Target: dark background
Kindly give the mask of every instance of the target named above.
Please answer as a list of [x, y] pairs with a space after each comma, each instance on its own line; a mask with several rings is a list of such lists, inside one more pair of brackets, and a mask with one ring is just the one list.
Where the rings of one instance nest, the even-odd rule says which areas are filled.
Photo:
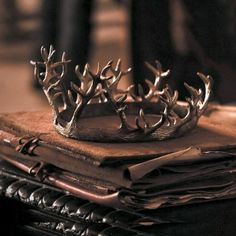
[[200, 86], [197, 81], [196, 72], [200, 71], [213, 76], [214, 80], [214, 94], [213, 101], [221, 103], [236, 103], [236, 65], [235, 55], [236, 47], [235, 12], [236, 6], [235, 1], [231, 0], [200, 1], [182, 0], [145, 1], [141, 0], [134, 1], [128, 0], [97, 0], [93, 1], [73, 0], [0, 0], [0, 112], [10, 112], [26, 110], [34, 110], [47, 109], [48, 105], [33, 79], [33, 69], [28, 62], [39, 58], [39, 49], [42, 44], [47, 46], [52, 43], [60, 53], [64, 50], [69, 53], [75, 64], [84, 64], [87, 60], [94, 69], [99, 60], [103, 66], [108, 60], [122, 58], [124, 70], [130, 66], [134, 67], [133, 73], [122, 82], [122, 87], [128, 86], [133, 79], [135, 83], [142, 83], [143, 79], [150, 76], [142, 63], [146, 60], [152, 62], [156, 59], [161, 61], [164, 68], [172, 70], [172, 75], [167, 81], [176, 89], [180, 90], [182, 98], [187, 94], [182, 85], [185, 80], [196, 86]]

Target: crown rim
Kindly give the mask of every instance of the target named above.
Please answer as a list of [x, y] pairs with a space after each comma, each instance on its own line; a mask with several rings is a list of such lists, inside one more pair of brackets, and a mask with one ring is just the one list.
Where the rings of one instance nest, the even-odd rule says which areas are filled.
[[[134, 94], [134, 85], [129, 86], [126, 90], [120, 90], [117, 88], [121, 78], [132, 70], [121, 71], [121, 61], [119, 60], [114, 68], [111, 60], [101, 69], [99, 65], [96, 73], [92, 72], [87, 63], [82, 74], [77, 65], [75, 72], [81, 84], [71, 83], [70, 89], [66, 90], [63, 81], [67, 65], [71, 61], [65, 59], [65, 53], [62, 54], [61, 62], [53, 62], [53, 55], [55, 51], [51, 45], [49, 52], [42, 46], [41, 53], [44, 62], [31, 62], [35, 67], [35, 76], [42, 86], [44, 92], [52, 108], [54, 116], [54, 126], [59, 133], [67, 137], [81, 140], [103, 142], [142, 142], [154, 140], [162, 140], [179, 137], [185, 134], [194, 128], [198, 124], [196, 123], [207, 107], [211, 92], [212, 78], [200, 73], [198, 75], [205, 85], [205, 93], [200, 89], [196, 89], [186, 83], [184, 84], [190, 95], [185, 104], [180, 104], [178, 100], [178, 91], [172, 91], [168, 84], [164, 89], [160, 90], [160, 85], [161, 79], [169, 74], [169, 70], [164, 72], [160, 63], [156, 60], [156, 67], [148, 63], [145, 64], [155, 76], [155, 81], [144, 80], [149, 88], [149, 92], [145, 94], [141, 85], [138, 86], [139, 95]], [[90, 128], [82, 125], [82, 119], [93, 116], [97, 117], [99, 116], [105, 119], [104, 123], [109, 116], [111, 117], [112, 111], [119, 119], [121, 124], [111, 130], [107, 127]], [[131, 125], [128, 120], [130, 111], [136, 106], [135, 120]], [[157, 121], [150, 123], [147, 118], [149, 114], [155, 114]], [[63, 100], [63, 108], [58, 103], [58, 96]], [[44, 67], [45, 71], [39, 74], [39, 67]], [[59, 66], [61, 68], [61, 72], [56, 71]], [[107, 106], [111, 106], [112, 109], [107, 110]], [[92, 103], [94, 99], [99, 103]], [[108, 75], [109, 71], [113, 75]], [[71, 95], [74, 92], [76, 96]]]

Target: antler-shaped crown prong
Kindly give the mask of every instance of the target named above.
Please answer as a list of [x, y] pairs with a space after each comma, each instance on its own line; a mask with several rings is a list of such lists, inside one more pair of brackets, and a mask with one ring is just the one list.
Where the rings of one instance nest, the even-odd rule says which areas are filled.
[[[113, 68], [113, 61], [110, 61], [102, 68], [99, 63], [95, 74], [87, 63], [82, 73], [79, 66], [75, 66], [75, 73], [78, 78], [78, 83], [71, 81], [69, 89], [64, 84], [64, 78], [69, 60], [65, 59], [67, 54], [63, 53], [59, 62], [53, 62], [55, 51], [51, 45], [48, 51], [45, 47], [41, 47], [42, 62], [30, 62], [35, 66], [34, 73], [36, 78], [42, 86], [54, 113], [54, 125], [58, 132], [67, 137], [85, 140], [104, 141], [114, 141], [118, 142], [129, 141], [163, 140], [180, 136], [195, 127], [199, 118], [203, 113], [207, 106], [211, 92], [211, 77], [198, 73], [198, 77], [202, 80], [205, 86], [205, 93], [200, 89], [196, 89], [185, 82], [185, 86], [191, 96], [186, 99], [186, 105], [181, 105], [178, 101], [178, 91], [172, 91], [168, 84], [164, 89], [160, 89], [162, 78], [169, 75], [170, 71], [163, 71], [160, 62], [156, 61], [154, 66], [146, 62], [146, 66], [155, 75], [154, 82], [145, 79], [149, 91], [145, 94], [142, 86], [138, 85], [139, 96], [134, 93], [134, 85], [131, 85], [125, 90], [118, 89], [119, 81], [131, 71], [131, 67], [123, 71], [121, 69], [121, 60], [119, 59]], [[114, 116], [116, 113], [120, 122], [119, 127], [109, 126], [109, 122], [102, 122], [98, 128], [83, 126], [84, 117], [93, 117], [95, 123], [96, 118], [102, 117], [106, 119]], [[58, 99], [62, 101], [62, 106]], [[116, 120], [112, 118], [112, 122]]]

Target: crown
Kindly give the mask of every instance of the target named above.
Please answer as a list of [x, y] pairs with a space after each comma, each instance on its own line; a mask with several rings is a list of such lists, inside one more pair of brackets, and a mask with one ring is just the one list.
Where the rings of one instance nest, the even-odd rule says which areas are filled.
[[169, 71], [163, 71], [161, 65], [157, 60], [155, 66], [145, 62], [147, 67], [155, 76], [154, 82], [149, 80], [145, 80], [148, 90], [146, 93], [142, 86], [138, 85], [138, 93], [136, 93], [136, 87], [132, 85], [123, 90], [118, 87], [120, 80], [130, 72], [131, 68], [124, 71], [121, 70], [121, 61], [120, 59], [114, 67], [111, 60], [103, 68], [98, 64], [97, 72], [93, 72], [88, 64], [85, 65], [83, 73], [81, 73], [79, 66], [75, 66], [75, 73], [78, 78], [78, 82], [71, 81], [70, 86], [66, 86], [65, 77], [67, 66], [70, 61], [66, 59], [65, 53], [62, 54], [60, 61], [54, 63], [54, 57], [55, 51], [51, 45], [48, 51], [45, 47], [41, 47], [42, 62], [31, 62], [34, 66], [34, 71], [35, 77], [41, 85], [51, 107], [53, 112], [53, 122], [57, 131], [64, 136], [76, 139], [103, 142], [134, 142], [154, 140], [162, 140], [179, 137], [187, 133], [197, 125], [198, 120], [205, 110], [207, 106], [211, 92], [211, 77], [200, 73], [196, 73], [205, 85], [204, 93], [201, 89], [196, 89], [186, 83], [183, 83], [190, 95], [185, 102], [178, 101], [178, 91], [174, 91], [167, 85], [162, 89], [160, 89], [160, 83], [163, 78], [169, 75]]

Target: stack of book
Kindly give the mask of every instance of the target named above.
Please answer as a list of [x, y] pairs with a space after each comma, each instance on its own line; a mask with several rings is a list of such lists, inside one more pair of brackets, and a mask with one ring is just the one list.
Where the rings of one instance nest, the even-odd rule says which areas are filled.
[[201, 118], [197, 127], [183, 137], [162, 141], [134, 143], [104, 143], [80, 141], [66, 138], [58, 134], [51, 125], [51, 112], [25, 112], [0, 115], [0, 190], [2, 205], [1, 215], [7, 213], [1, 228], [9, 233], [22, 231], [26, 234], [35, 235], [147, 235], [235, 235], [236, 229], [234, 221], [236, 213], [236, 109], [232, 107], [216, 106], [208, 110], [205, 116]]

